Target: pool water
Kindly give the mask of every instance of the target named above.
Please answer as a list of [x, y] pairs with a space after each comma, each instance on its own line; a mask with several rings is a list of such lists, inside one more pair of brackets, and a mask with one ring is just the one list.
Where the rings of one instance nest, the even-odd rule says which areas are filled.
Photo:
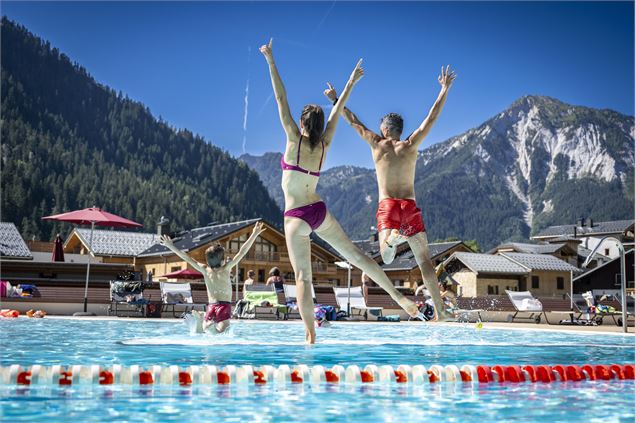
[[[275, 323], [235, 322], [228, 334], [191, 336], [182, 322], [120, 320], [114, 321], [94, 320], [19, 319], [0, 321], [0, 341], [4, 348], [0, 365], [70, 364], [177, 365], [279, 365], [390, 364], [443, 364], [618, 364], [635, 362], [635, 336], [518, 330], [479, 329], [473, 324], [460, 325], [335, 323], [332, 328], [318, 329], [318, 345], [305, 346], [302, 323]], [[632, 400], [635, 393], [635, 381], [592, 381], [543, 384], [492, 384], [480, 385], [444, 383], [422, 386], [378, 385], [271, 385], [244, 387], [231, 386], [155, 387], [103, 386], [66, 388], [39, 386], [26, 387], [0, 386], [1, 421], [15, 421], [80, 419], [84, 421], [190, 421], [200, 419], [231, 421], [358, 421], [363, 418], [372, 421], [419, 421], [430, 418], [446, 421], [469, 421], [480, 419], [535, 421], [634, 421], [635, 415]]]

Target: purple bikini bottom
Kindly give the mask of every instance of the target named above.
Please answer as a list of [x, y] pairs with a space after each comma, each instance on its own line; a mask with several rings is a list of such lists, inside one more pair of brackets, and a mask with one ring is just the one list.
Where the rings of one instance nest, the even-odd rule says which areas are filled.
[[302, 219], [310, 226], [312, 230], [316, 230], [324, 221], [326, 217], [327, 211], [326, 204], [322, 201], [317, 202], [289, 210], [284, 213], [284, 217], [294, 217]]

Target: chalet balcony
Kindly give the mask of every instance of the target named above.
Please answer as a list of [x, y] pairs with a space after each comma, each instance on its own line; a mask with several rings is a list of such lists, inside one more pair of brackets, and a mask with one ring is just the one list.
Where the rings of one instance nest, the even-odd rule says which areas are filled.
[[[270, 265], [289, 264], [289, 258], [288, 253], [254, 251], [252, 250], [247, 253], [243, 260], [265, 264]], [[314, 261], [312, 264], [312, 270], [314, 273], [334, 275], [337, 273], [337, 268], [334, 264]], [[229, 250], [227, 253], [228, 256], [232, 257], [238, 253], [238, 250]]]

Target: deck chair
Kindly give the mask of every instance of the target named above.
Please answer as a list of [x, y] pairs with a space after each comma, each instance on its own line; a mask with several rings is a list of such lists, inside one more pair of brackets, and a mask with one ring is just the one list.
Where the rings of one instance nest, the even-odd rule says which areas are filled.
[[[612, 307], [615, 311], [606, 312], [599, 310], [598, 315], [602, 317], [611, 317], [615, 325], [622, 326], [623, 313], [622, 312], [624, 305], [621, 299], [621, 290], [593, 290], [592, 293], [596, 304]], [[631, 324], [631, 321], [635, 322], [635, 314], [628, 311], [629, 308], [633, 308], [634, 298], [627, 295], [626, 309], [627, 313], [627, 325]]]
[[204, 311], [208, 304], [198, 303], [194, 303], [193, 301], [190, 283], [180, 283], [160, 282], [160, 287], [163, 311], [167, 311], [171, 308], [173, 317], [176, 317], [176, 307], [182, 307], [183, 309], [182, 313], [187, 313], [198, 307]]
[[[243, 298], [248, 302], [241, 317], [246, 318], [279, 320], [281, 312], [285, 311], [286, 307], [280, 305], [279, 303], [278, 296], [273, 285], [251, 285], [246, 287]], [[272, 304], [270, 306], [261, 304], [266, 303]]]
[[[283, 284], [284, 292], [285, 302], [286, 308], [285, 319], [299, 319], [301, 318], [297, 304], [297, 289], [295, 284]], [[316, 304], [316, 297], [314, 288], [312, 283], [311, 288], [313, 303]]]
[[573, 297], [568, 293], [565, 295], [572, 301], [573, 307], [571, 311], [549, 311], [554, 314], [568, 315], [569, 319], [560, 320], [559, 325], [602, 325], [602, 317], [598, 315], [595, 311], [591, 311], [591, 306], [593, 305], [593, 301], [581, 294], [573, 294]]
[[149, 301], [143, 298], [143, 291], [146, 287], [142, 281], [116, 281], [109, 281], [110, 287], [109, 293], [110, 295], [110, 304], [107, 310], [107, 315], [124, 316], [122, 315], [133, 316], [138, 316], [143, 317], [145, 313], [145, 307]]
[[[383, 307], [367, 307], [362, 291], [362, 287], [350, 287], [350, 301], [351, 317], [355, 316], [364, 317], [366, 321], [368, 318], [368, 312], [378, 312], [378, 317], [383, 316]], [[340, 310], [347, 311], [348, 309], [348, 298], [349, 292], [348, 288], [338, 288], [334, 287], [333, 290], [335, 294], [337, 304]]]
[[[512, 291], [506, 290], [506, 292], [513, 305], [515, 310], [516, 310], [514, 314], [507, 317], [507, 321], [511, 323], [519, 319], [524, 319], [533, 321], [537, 324], [539, 324], [541, 320], [541, 315], [544, 315], [545, 319], [549, 323], [546, 315], [543, 310], [543, 304], [528, 291]], [[529, 316], [518, 316], [519, 313], [529, 313]]]

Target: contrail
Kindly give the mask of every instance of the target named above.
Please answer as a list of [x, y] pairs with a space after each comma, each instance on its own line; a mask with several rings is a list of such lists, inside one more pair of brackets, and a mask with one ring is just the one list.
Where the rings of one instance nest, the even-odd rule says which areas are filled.
[[330, 7], [317, 26], [313, 33], [314, 36], [319, 31], [331, 12], [334, 7], [337, 0], [334, 0], [331, 5]]
[[256, 116], [257, 119], [260, 115], [261, 115], [265, 108], [273, 98], [273, 93], [270, 93], [269, 95], [260, 108]]
[[244, 101], [244, 106], [243, 129], [243, 136], [242, 151], [244, 155], [246, 153], [247, 131], [248, 116], [249, 94], [249, 88], [250, 78], [249, 69], [251, 48], [249, 45], [248, 50], [248, 73], [246, 83]]

